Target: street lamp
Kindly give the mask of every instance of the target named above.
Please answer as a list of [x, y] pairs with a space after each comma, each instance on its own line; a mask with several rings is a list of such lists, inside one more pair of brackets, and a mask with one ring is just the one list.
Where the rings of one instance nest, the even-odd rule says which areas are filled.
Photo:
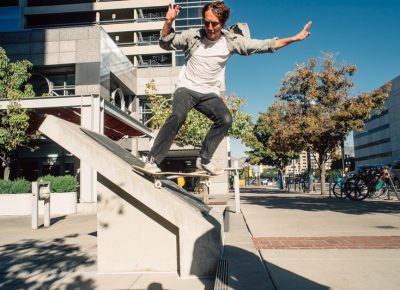
[[344, 144], [344, 140], [342, 140], [341, 145], [341, 149], [342, 165], [342, 175], [344, 175], [345, 171], [345, 157]]

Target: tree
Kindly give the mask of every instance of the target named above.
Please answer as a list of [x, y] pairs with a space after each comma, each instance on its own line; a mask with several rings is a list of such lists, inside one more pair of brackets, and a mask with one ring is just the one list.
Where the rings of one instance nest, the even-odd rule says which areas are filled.
[[0, 157], [4, 171], [3, 179], [9, 179], [10, 169], [10, 153], [20, 146], [26, 144], [36, 136], [28, 133], [29, 121], [27, 110], [22, 108], [19, 101], [25, 96], [34, 96], [34, 92], [31, 85], [27, 83], [27, 82], [31, 75], [29, 71], [33, 65], [30, 62], [25, 60], [12, 63], [8, 58], [4, 49], [0, 47], [0, 98], [10, 100], [6, 108], [0, 111], [1, 118], [0, 125]]
[[274, 166], [278, 168], [278, 176], [281, 190], [283, 187], [283, 182], [282, 178], [285, 174], [285, 167], [289, 164], [292, 159], [297, 159], [303, 147], [303, 143], [297, 141], [293, 136], [293, 131], [298, 129], [295, 125], [288, 120], [287, 116], [290, 106], [287, 106], [283, 103], [275, 102], [268, 108], [267, 112], [261, 113], [253, 130], [254, 138], [245, 145], [253, 149], [247, 152], [252, 163], [257, 164], [261, 163], [262, 164]]
[[337, 67], [333, 55], [328, 54], [319, 60], [313, 58], [309, 59], [307, 64], [297, 65], [294, 70], [288, 73], [284, 79], [279, 92], [276, 96], [280, 105], [285, 112], [287, 123], [291, 125], [288, 138], [297, 142], [317, 153], [317, 163], [321, 172], [321, 193], [325, 194], [325, 165], [328, 158], [352, 130], [358, 131], [362, 129], [365, 121], [371, 117], [372, 112], [378, 112], [383, 109], [385, 101], [389, 93], [391, 86], [390, 82], [370, 93], [364, 92], [356, 96], [350, 96], [350, 91], [354, 84], [350, 79], [357, 71], [356, 65], [343, 64]]
[[[191, 110], [188, 115], [186, 120], [176, 135], [174, 142], [181, 147], [189, 145], [199, 149], [212, 123], [206, 116], [195, 110]], [[233, 120], [232, 126], [227, 135], [237, 139], [245, 140], [252, 135], [253, 124], [251, 115], [242, 113], [240, 109], [244, 104], [244, 99], [234, 96], [226, 96], [223, 99], [229, 110], [232, 116]], [[159, 129], [164, 123], [167, 118], [170, 114], [172, 109], [172, 105], [169, 99], [164, 96], [158, 94], [154, 79], [146, 85], [146, 93], [151, 103], [152, 116], [151, 127], [154, 129]]]

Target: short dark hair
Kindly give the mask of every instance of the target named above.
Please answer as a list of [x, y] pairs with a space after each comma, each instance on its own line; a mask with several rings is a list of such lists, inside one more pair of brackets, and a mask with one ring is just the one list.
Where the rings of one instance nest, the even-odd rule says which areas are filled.
[[224, 26], [228, 19], [230, 14], [230, 8], [222, 1], [214, 1], [216, 2], [212, 2], [205, 5], [202, 10], [202, 15], [203, 19], [205, 16], [205, 12], [209, 10], [210, 10], [218, 17], [220, 22], [221, 22], [222, 26]]

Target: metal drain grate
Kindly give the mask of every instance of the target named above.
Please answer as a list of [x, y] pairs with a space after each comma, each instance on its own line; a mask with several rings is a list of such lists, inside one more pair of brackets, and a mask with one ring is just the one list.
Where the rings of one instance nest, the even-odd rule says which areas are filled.
[[215, 282], [214, 286], [214, 290], [228, 290], [229, 288], [228, 281], [229, 277], [229, 273], [228, 260], [224, 259], [219, 259], [217, 263], [217, 268]]

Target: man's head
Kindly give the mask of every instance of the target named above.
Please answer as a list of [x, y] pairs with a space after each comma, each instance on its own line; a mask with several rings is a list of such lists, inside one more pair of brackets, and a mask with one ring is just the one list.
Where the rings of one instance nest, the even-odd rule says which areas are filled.
[[211, 40], [215, 40], [219, 39], [221, 35], [221, 31], [229, 17], [230, 12], [230, 8], [222, 1], [217, 1], [204, 5], [202, 12], [203, 19], [205, 26], [207, 38]]

